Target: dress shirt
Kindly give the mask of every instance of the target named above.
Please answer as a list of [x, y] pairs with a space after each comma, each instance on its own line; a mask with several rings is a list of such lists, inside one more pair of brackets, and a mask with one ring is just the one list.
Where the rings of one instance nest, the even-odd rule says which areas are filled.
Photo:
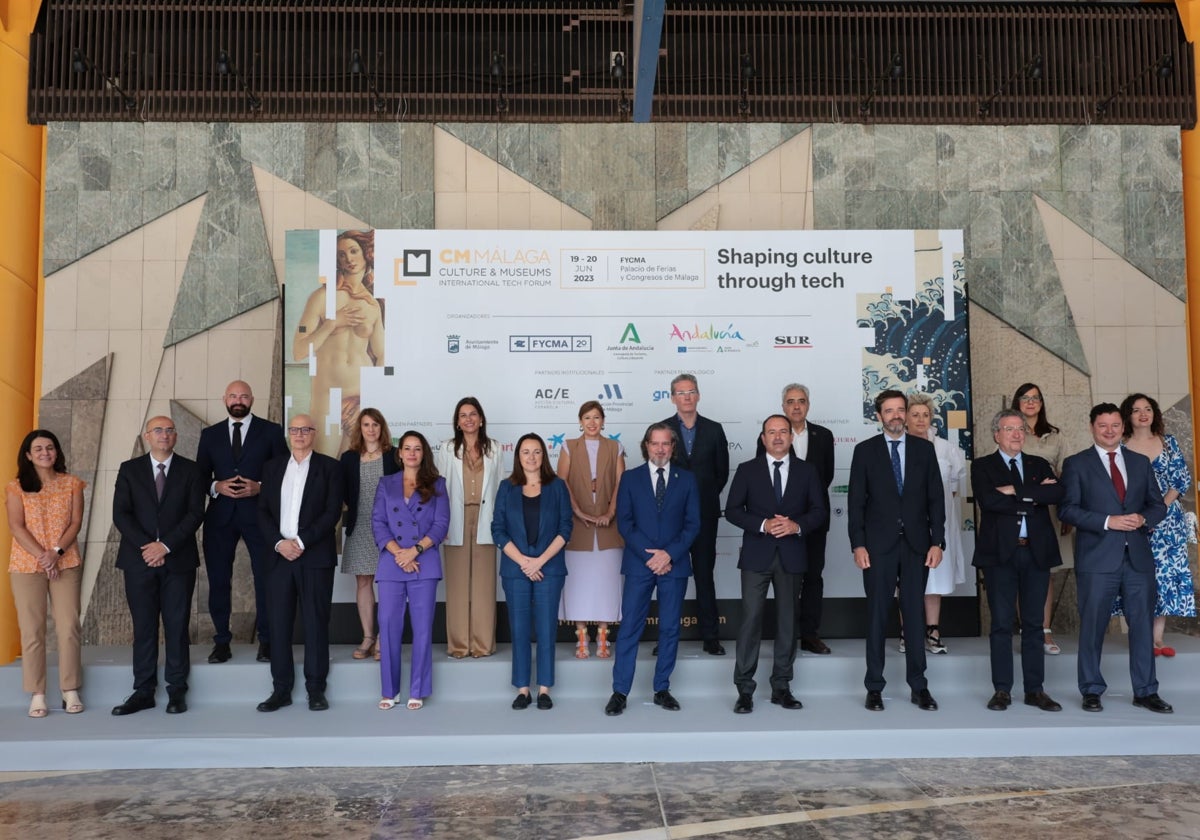
[[[158, 467], [161, 462], [165, 467], [163, 473], [165, 477], [169, 475], [172, 460], [173, 460], [173, 453], [164, 461], [158, 462], [151, 453], [151, 462], [152, 480], [156, 482], [158, 473]], [[161, 539], [157, 539], [158, 535], [156, 533], [156, 538], [170, 554], [170, 547], [165, 544]]]
[[[782, 459], [773, 457], [769, 452], [765, 452], [764, 456], [766, 460], [769, 475], [773, 485], [775, 468], [774, 464], [778, 460], [782, 462], [780, 466], [781, 485], [785, 493], [786, 491], [790, 467], [789, 458], [785, 455]], [[767, 520], [764, 520], [760, 525], [759, 533], [766, 533], [765, 528]]]
[[227, 419], [227, 430], [230, 442], [232, 446], [234, 428], [233, 424], [239, 421], [242, 425], [241, 430], [243, 443], [244, 444], [253, 415], [249, 414], [242, 418], [235, 418], [230, 415]]
[[[1115, 462], [1124, 482], [1125, 486], [1129, 487], [1128, 475], [1125, 464], [1123, 454], [1123, 447], [1119, 446], [1115, 449], [1116, 455]], [[1104, 469], [1105, 474], [1109, 476], [1111, 481], [1111, 466], [1109, 456], [1109, 451], [1096, 444], [1094, 449], [1100, 459]], [[1108, 519], [1110, 518], [1106, 516], [1104, 526], [1104, 530], [1109, 530]]]
[[[1015, 459], [1017, 470], [1021, 477], [1022, 485], [1024, 482], [1024, 473], [1022, 453], [1020, 452], [1013, 454], [1006, 453], [1003, 449], [998, 449], [999, 454], [1003, 458], [1006, 468], [1011, 469], [1010, 462]], [[1024, 539], [1028, 538], [1026, 517], [1022, 514], [1020, 518], [1019, 538]], [[1016, 495], [1017, 498], [1024, 500], [1024, 498], [1019, 491]], [[1014, 490], [1020, 490], [1020, 488], [1014, 488]]]
[[677, 415], [680, 427], [682, 440], [686, 453], [690, 458], [696, 438], [698, 422], [698, 418], [691, 427], [687, 426], [682, 417]]
[[295, 539], [303, 550], [304, 546], [298, 537], [300, 508], [311, 461], [311, 451], [302, 461], [297, 462], [294, 456], [289, 458], [282, 482], [280, 516], [280, 534], [287, 539]]
[[891, 466], [892, 441], [899, 441], [897, 449], [899, 459], [901, 467], [901, 476], [902, 482], [906, 477], [906, 461], [905, 461], [907, 433], [901, 434], [899, 438], [893, 438], [884, 431], [883, 436], [885, 441], [889, 467]]
[[[651, 490], [656, 491], [658, 475], [658, 467], [652, 462], [648, 461], [646, 464], [649, 470]], [[662, 467], [663, 471], [662, 475], [664, 488], [669, 487], [670, 479], [671, 463], [669, 462]]]
[[793, 428], [793, 443], [792, 448], [797, 457], [806, 461], [808, 460], [807, 456], [809, 444], [809, 432], [807, 423], [802, 431], [796, 433]]

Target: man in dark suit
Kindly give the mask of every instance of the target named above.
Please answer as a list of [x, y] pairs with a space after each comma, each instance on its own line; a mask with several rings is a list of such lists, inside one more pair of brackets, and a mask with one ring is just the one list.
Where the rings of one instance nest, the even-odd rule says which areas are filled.
[[924, 598], [928, 570], [941, 563], [945, 529], [944, 491], [932, 442], [905, 434], [907, 399], [899, 390], [884, 390], [874, 399], [875, 412], [884, 432], [859, 443], [853, 451], [847, 502], [848, 528], [855, 563], [863, 572], [868, 614], [866, 646], [866, 709], [882, 712], [884, 705], [882, 700], [885, 638], [890, 608], [897, 585], [906, 645], [906, 680], [911, 690], [911, 701], [923, 710], [937, 710], [937, 704], [929, 691], [925, 675]]
[[113, 523], [121, 535], [115, 566], [123, 571], [127, 600], [133, 624], [133, 653], [134, 693], [111, 711], [113, 715], [126, 715], [154, 707], [157, 681], [159, 626], [162, 622], [166, 661], [164, 674], [168, 688], [167, 714], [185, 713], [190, 665], [188, 627], [199, 559], [195, 535], [202, 521], [204, 508], [204, 483], [195, 463], [173, 452], [178, 435], [171, 417], [157, 416], [148, 421], [143, 435], [149, 454], [124, 462], [118, 470], [113, 499]]
[[260, 531], [274, 549], [263, 569], [267, 588], [270, 629], [276, 643], [271, 646], [272, 694], [256, 708], [262, 712], [272, 712], [290, 704], [296, 674], [290, 641], [299, 601], [304, 643], [304, 673], [310, 711], [327, 710], [326, 685], [329, 667], [329, 623], [337, 552], [335, 534], [343, 499], [341, 471], [337, 460], [313, 450], [316, 431], [312, 418], [302, 414], [293, 418], [287, 430], [292, 454], [266, 462], [258, 504]]
[[1107, 687], [1100, 670], [1102, 647], [1115, 595], [1121, 594], [1128, 628], [1129, 664], [1135, 705], [1160, 713], [1172, 713], [1172, 707], [1159, 697], [1153, 652], [1153, 621], [1157, 590], [1154, 559], [1149, 544], [1149, 531], [1165, 517], [1166, 509], [1148, 458], [1121, 445], [1124, 425], [1118, 406], [1102, 402], [1091, 409], [1090, 416], [1094, 445], [1066, 459], [1063, 466], [1064, 499], [1058, 509], [1061, 521], [1076, 527], [1075, 557], [1080, 621], [1079, 651], [1077, 659], [1078, 679], [1084, 711], [1101, 712], [1101, 696]]
[[1015, 410], [1002, 410], [992, 419], [992, 433], [999, 450], [974, 461], [971, 471], [972, 492], [981, 514], [975, 542], [973, 565], [982, 569], [991, 619], [990, 639], [992, 680], [994, 693], [986, 706], [992, 710], [1006, 710], [1011, 703], [1013, 676], [1012, 629], [1020, 605], [1024, 703], [1045, 711], [1058, 712], [1062, 707], [1044, 692], [1044, 650], [1042, 642], [1041, 617], [1049, 585], [1050, 569], [1062, 564], [1056, 531], [1047, 507], [1061, 502], [1064, 492], [1048, 461], [1022, 452], [1026, 434], [1023, 416]]
[[739, 695], [733, 710], [741, 715], [753, 711], [753, 697], [761, 640], [763, 613], [769, 588], [773, 588], [776, 613], [776, 622], [771, 679], [771, 702], [792, 710], [803, 707], [790, 691], [796, 647], [794, 610], [800, 575], [804, 573], [807, 547], [804, 537], [809, 531], [827, 527], [829, 514], [816, 469], [792, 453], [792, 429], [787, 417], [773, 414], [764, 421], [761, 438], [766, 454], [743, 463], [737, 469], [728, 496], [725, 514], [728, 521], [744, 531], [738, 565], [741, 572], [741, 621], [737, 639], [734, 681]]
[[622, 614], [613, 669], [613, 693], [604, 711], [610, 716], [622, 714], [634, 675], [638, 645], [649, 611], [652, 596], [657, 588], [659, 629], [654, 682], [654, 704], [671, 711], [679, 710], [679, 703], [670, 693], [670, 677], [675, 666], [684, 597], [690, 572], [689, 549], [700, 529], [699, 493], [694, 475], [672, 463], [676, 436], [666, 422], [649, 425], [641, 443], [645, 466], [623, 473], [617, 495], [617, 527], [624, 541]]
[[716, 539], [721, 510], [720, 495], [729, 477], [728, 443], [721, 424], [698, 414], [697, 408], [700, 396], [696, 378], [690, 374], [680, 374], [673, 379], [670, 386], [672, 402], [678, 413], [662, 421], [670, 425], [680, 444], [675, 451], [675, 460], [695, 476], [699, 490], [701, 521], [700, 532], [691, 546], [690, 557], [695, 585], [698, 622], [705, 652], [714, 655], [725, 655], [725, 650], [719, 639], [719, 623], [714, 576], [716, 555]]
[[214, 629], [214, 647], [208, 658], [209, 663], [223, 663], [232, 657], [230, 622], [232, 607], [231, 589], [234, 558], [238, 539], [243, 540], [250, 555], [255, 589], [257, 637], [259, 641], [258, 661], [269, 661], [269, 632], [263, 568], [271, 551], [258, 528], [257, 502], [263, 466], [268, 460], [288, 454], [283, 432], [279, 425], [249, 413], [254, 400], [250, 385], [234, 380], [227, 388], [223, 399], [229, 418], [201, 431], [196, 463], [209, 488], [210, 501], [204, 519], [203, 546], [209, 587], [208, 606]]

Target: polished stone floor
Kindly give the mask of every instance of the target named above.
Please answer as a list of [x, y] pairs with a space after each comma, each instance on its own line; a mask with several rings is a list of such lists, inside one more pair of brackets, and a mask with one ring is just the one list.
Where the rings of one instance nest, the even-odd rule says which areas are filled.
[[657, 840], [671, 838], [720, 838], [826, 840], [830, 838], [936, 838], [940, 840], [1015, 840], [1022, 838], [1133, 840], [1200, 837], [1200, 756], [992, 759], [929, 759], [802, 762], [515, 765], [511, 766], [124, 771], [0, 774], [0, 838], [163, 838], [167, 840], [205, 840], [313, 838], [449, 838], [453, 840], [558, 839]]

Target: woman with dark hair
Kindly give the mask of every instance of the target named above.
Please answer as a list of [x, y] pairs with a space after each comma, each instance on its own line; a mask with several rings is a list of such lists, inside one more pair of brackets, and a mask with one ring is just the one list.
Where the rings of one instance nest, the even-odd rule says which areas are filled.
[[[1051, 424], [1047, 419], [1045, 399], [1041, 390], [1035, 383], [1024, 383], [1016, 389], [1010, 408], [1020, 413], [1024, 419], [1026, 434], [1023, 452], [1042, 458], [1049, 462], [1056, 476], [1061, 474], [1065, 443], [1058, 427]], [[1054, 641], [1051, 630], [1052, 611], [1054, 600], [1054, 575], [1052, 575], [1044, 608], [1043, 623], [1043, 646], [1046, 654], [1059, 655], [1062, 649]], [[1057, 568], [1067, 569], [1072, 567], [1074, 555], [1070, 539], [1071, 526], [1060, 522], [1055, 508], [1051, 513], [1051, 521], [1059, 531], [1063, 565]]]
[[448, 656], [459, 659], [469, 655], [476, 658], [490, 656], [495, 652], [496, 550], [491, 533], [492, 511], [501, 477], [500, 445], [487, 436], [486, 419], [482, 406], [474, 396], [458, 400], [452, 419], [454, 438], [444, 441], [436, 457], [438, 471], [447, 480], [450, 503], [450, 520], [448, 533], [443, 545], [447, 649]]
[[9, 569], [11, 586], [21, 636], [23, 689], [32, 695], [28, 715], [35, 718], [47, 717], [45, 648], [47, 600], [53, 613], [58, 645], [59, 678], [63, 709], [71, 715], [85, 711], [79, 692], [82, 683], [80, 609], [82, 560], [77, 541], [82, 522], [84, 481], [67, 472], [63, 452], [57, 437], [49, 430], [37, 429], [26, 435], [17, 454], [17, 478], [7, 485], [7, 516], [12, 539]]
[[571, 501], [564, 482], [557, 479], [549, 464], [545, 443], [539, 435], [528, 432], [517, 442], [512, 475], [499, 486], [492, 523], [493, 540], [503, 553], [499, 572], [505, 594], [512, 644], [512, 684], [519, 692], [512, 704], [513, 709], [522, 710], [530, 705], [532, 635], [537, 635], [538, 708], [545, 710], [554, 706], [548, 690], [554, 685], [554, 653], [557, 625], [557, 610], [564, 580], [567, 574], [564, 551], [572, 531]]
[[616, 526], [617, 489], [625, 466], [624, 450], [618, 442], [602, 435], [606, 412], [597, 400], [584, 402], [579, 411], [581, 436], [568, 442], [559, 455], [557, 475], [566, 482], [575, 519], [571, 538], [566, 548], [566, 565], [570, 574], [564, 585], [559, 618], [576, 623], [576, 658], [585, 659], [589, 656], [588, 622], [597, 622], [597, 657], [609, 659], [608, 623], [620, 620], [623, 542]]
[[432, 633], [438, 583], [443, 574], [438, 546], [448, 533], [449, 509], [445, 480], [438, 475], [428, 443], [421, 433], [409, 430], [402, 435], [396, 448], [403, 471], [381, 478], [376, 493], [372, 519], [373, 533], [380, 552], [376, 580], [379, 586], [379, 613], [382, 697], [378, 705], [381, 710], [391, 709], [400, 698], [401, 646], [406, 611], [410, 612], [412, 647], [408, 709], [417, 711], [432, 691]]
[[341, 455], [345, 508], [343, 517], [344, 539], [341, 566], [341, 573], [356, 575], [356, 604], [363, 632], [363, 642], [351, 653], [354, 659], [380, 658], [379, 648], [374, 630], [375, 622], [374, 579], [379, 560], [379, 551], [374, 539], [371, 523], [377, 486], [382, 476], [395, 474], [401, 467], [393, 455], [390, 434], [386, 420], [378, 409], [366, 408], [360, 413], [351, 440], [350, 449]]
[[[1134, 393], [1125, 398], [1120, 407], [1125, 429], [1125, 446], [1149, 458], [1167, 509], [1166, 517], [1151, 531], [1150, 544], [1155, 563], [1157, 594], [1153, 632], [1154, 656], [1175, 656], [1175, 649], [1164, 644], [1166, 616], [1194, 617], [1196, 613], [1194, 587], [1188, 559], [1188, 542], [1196, 542], [1194, 525], [1190, 525], [1179, 498], [1191, 489], [1192, 481], [1186, 458], [1174, 436], [1166, 433], [1162, 413], [1156, 400], [1144, 394]], [[1122, 612], [1119, 598], [1113, 614]]]
[[[328, 293], [324, 285], [313, 291], [304, 306], [293, 342], [293, 357], [297, 362], [311, 359], [314, 368], [309, 412], [318, 426], [316, 450], [334, 457], [347, 447], [360, 406], [361, 368], [384, 365], [383, 309], [373, 293], [373, 255], [374, 231], [347, 230], [337, 237], [337, 276], [333, 319], [327, 319]], [[336, 435], [326, 435], [326, 418], [330, 412], [330, 394], [333, 387], [341, 390], [341, 431]]]

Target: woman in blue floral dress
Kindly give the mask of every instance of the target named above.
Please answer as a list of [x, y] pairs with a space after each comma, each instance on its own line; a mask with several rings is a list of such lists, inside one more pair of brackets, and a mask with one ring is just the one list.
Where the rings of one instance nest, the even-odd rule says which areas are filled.
[[1167, 507], [1167, 515], [1151, 534], [1151, 547], [1156, 565], [1157, 597], [1154, 626], [1154, 655], [1170, 657], [1176, 655], [1174, 649], [1164, 645], [1163, 636], [1166, 616], [1196, 616], [1193, 580], [1189, 566], [1188, 543], [1196, 540], [1194, 528], [1180, 502], [1181, 495], [1191, 491], [1191, 474], [1186, 460], [1175, 438], [1165, 432], [1162, 414], [1158, 403], [1147, 395], [1136, 393], [1127, 397], [1121, 404], [1121, 413], [1125, 423], [1126, 446], [1150, 459]]

